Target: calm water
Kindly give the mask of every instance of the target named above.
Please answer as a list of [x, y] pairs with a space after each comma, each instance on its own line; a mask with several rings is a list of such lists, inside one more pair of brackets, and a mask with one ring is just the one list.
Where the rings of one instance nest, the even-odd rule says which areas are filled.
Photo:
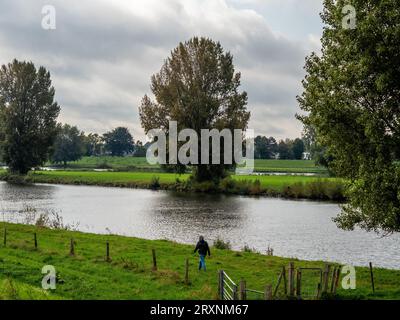
[[234, 249], [240, 249], [246, 244], [264, 253], [269, 245], [273, 248], [275, 255], [314, 260], [326, 260], [357, 265], [367, 265], [370, 260], [377, 266], [400, 269], [400, 235], [381, 238], [374, 234], [358, 230], [350, 232], [340, 231], [331, 220], [340, 210], [337, 204], [303, 201], [294, 201], [266, 198], [258, 198], [216, 195], [181, 195], [163, 191], [140, 190], [83, 186], [39, 185], [21, 187], [0, 182], [0, 209], [5, 220], [23, 223], [27, 221], [27, 214], [19, 212], [28, 207], [34, 208], [39, 212], [58, 212], [63, 218], [64, 223], [78, 224], [79, 230], [97, 233], [110, 233], [153, 239], [169, 239], [185, 243], [195, 243], [199, 235], [203, 235], [211, 242], [218, 237], [230, 241]]

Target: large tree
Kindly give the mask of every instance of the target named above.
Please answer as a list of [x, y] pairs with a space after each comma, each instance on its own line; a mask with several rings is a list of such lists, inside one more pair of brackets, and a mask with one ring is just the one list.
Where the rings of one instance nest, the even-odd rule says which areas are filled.
[[104, 142], [103, 137], [96, 133], [91, 133], [86, 136], [85, 136], [84, 140], [85, 142], [86, 156], [98, 156], [102, 154], [103, 152], [104, 146]]
[[1, 136], [0, 146], [2, 150], [2, 156], [12, 173], [26, 174], [31, 168], [42, 164], [48, 159], [50, 150], [54, 140], [56, 131], [56, 120], [59, 114], [60, 108], [58, 104], [54, 100], [55, 91], [51, 82], [50, 73], [43, 67], [36, 68], [32, 62], [20, 62], [16, 60], [7, 65], [2, 65], [0, 72], [0, 126]]
[[[141, 122], [146, 133], [152, 129], [163, 129], [168, 135], [168, 121], [178, 121], [178, 131], [185, 128], [194, 129], [198, 134], [201, 146], [200, 129], [226, 129], [230, 130], [246, 128], [250, 115], [246, 108], [247, 102], [247, 92], [239, 92], [241, 74], [235, 71], [232, 54], [224, 51], [219, 42], [215, 42], [210, 39], [196, 37], [184, 43], [180, 43], [172, 52], [171, 56], [167, 58], [159, 73], [152, 76], [151, 81], [151, 89], [155, 97], [155, 102], [146, 95], [139, 110]], [[218, 165], [199, 164], [194, 167], [194, 175], [197, 181], [216, 179], [224, 175], [226, 167], [224, 164]], [[201, 163], [199, 151], [199, 163]]]
[[71, 126], [67, 124], [62, 125], [64, 126], [59, 125], [58, 131], [53, 148], [52, 162], [57, 163], [63, 163], [65, 167], [68, 161], [76, 161], [80, 159], [84, 154], [86, 150], [85, 145], [85, 138], [84, 133], [79, 131], [79, 129], [75, 126]]
[[127, 128], [123, 127], [118, 127], [113, 130], [104, 134], [103, 136], [105, 144], [105, 149], [110, 152], [112, 156], [122, 156], [126, 154], [130, 153], [134, 151], [134, 141], [132, 136]]
[[[307, 58], [305, 67], [307, 75], [303, 83], [305, 92], [298, 99], [302, 110], [307, 111], [307, 116], [302, 117], [303, 122], [315, 128], [318, 141], [321, 145], [328, 147], [328, 152], [332, 157], [331, 168], [340, 176], [346, 178], [349, 182], [347, 193], [349, 200], [336, 220], [339, 226], [346, 229], [352, 229], [356, 226], [369, 230], [382, 231], [387, 233], [400, 231], [400, 171], [398, 163], [400, 150], [400, 4], [398, 0], [373, 1], [367, 0], [324, 0], [324, 12], [320, 15], [325, 25], [322, 39], [322, 55], [312, 54]], [[356, 29], [348, 28], [345, 6], [350, 3], [355, 8], [356, 16]]]

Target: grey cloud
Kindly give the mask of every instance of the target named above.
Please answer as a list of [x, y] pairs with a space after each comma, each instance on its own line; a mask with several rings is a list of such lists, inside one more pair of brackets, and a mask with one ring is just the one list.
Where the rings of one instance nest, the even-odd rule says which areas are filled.
[[[128, 126], [136, 136], [143, 138], [137, 108], [143, 95], [148, 94], [151, 75], [159, 70], [164, 60], [178, 43], [194, 36], [208, 36], [221, 42], [225, 49], [233, 53], [237, 71], [242, 71], [243, 88], [249, 92], [249, 107], [253, 115], [251, 125], [257, 131], [270, 135], [275, 134], [281, 137], [299, 135], [299, 125], [294, 118], [297, 108], [295, 97], [299, 92], [303, 73], [302, 68], [309, 43], [295, 42], [273, 33], [262, 15], [254, 10], [241, 9], [230, 6], [223, 0], [171, 0], [167, 1], [143, 0], [132, 1], [78, 0], [61, 1], [39, 0], [26, 1], [18, 0], [0, 0], [0, 63], [5, 63], [14, 58], [29, 60], [46, 67], [51, 71], [59, 103], [63, 106], [60, 120], [78, 125], [82, 130], [103, 132], [119, 124]], [[48, 4], [54, 5], [57, 13], [57, 30], [46, 31], [41, 28], [41, 7]]]

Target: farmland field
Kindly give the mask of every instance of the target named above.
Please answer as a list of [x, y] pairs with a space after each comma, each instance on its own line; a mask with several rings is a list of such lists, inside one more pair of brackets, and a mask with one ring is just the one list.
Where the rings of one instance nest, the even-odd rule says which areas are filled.
[[[78, 161], [68, 163], [66, 168], [73, 169], [85, 169], [108, 168], [123, 171], [148, 170], [159, 171], [160, 167], [159, 165], [152, 165], [148, 163], [145, 157], [132, 157], [128, 156], [124, 157], [100, 156], [98, 157], [84, 157]], [[260, 172], [271, 172], [294, 173], [317, 173], [324, 174], [327, 172], [325, 168], [315, 165], [314, 161], [308, 160], [279, 160], [255, 159], [255, 171]], [[51, 162], [46, 165], [51, 166]]]

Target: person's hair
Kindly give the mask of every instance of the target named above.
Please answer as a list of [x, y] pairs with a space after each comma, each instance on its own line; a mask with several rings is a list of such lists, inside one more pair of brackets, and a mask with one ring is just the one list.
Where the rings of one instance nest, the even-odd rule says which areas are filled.
[[199, 239], [199, 241], [204, 241], [204, 237], [202, 236], [200, 236]]

